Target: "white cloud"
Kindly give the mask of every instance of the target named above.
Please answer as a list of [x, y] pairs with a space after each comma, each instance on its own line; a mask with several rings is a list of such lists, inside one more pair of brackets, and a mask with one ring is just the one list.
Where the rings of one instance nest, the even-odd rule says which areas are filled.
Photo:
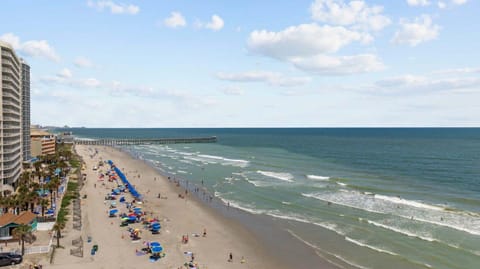
[[76, 82], [78, 86], [82, 86], [90, 88], [95, 88], [100, 86], [101, 84], [101, 82], [95, 78], [89, 78], [85, 79], [77, 80]]
[[381, 60], [376, 55], [370, 54], [360, 54], [362, 55], [348, 56], [341, 56], [337, 57], [324, 55], [318, 55], [310, 57], [305, 57], [293, 58], [290, 60], [297, 68], [320, 75], [345, 75], [380, 71], [386, 68], [385, 67]]
[[429, 0], [407, 0], [407, 4], [410, 6], [426, 6], [430, 5], [430, 4]]
[[72, 73], [71, 72], [68, 68], [65, 68], [61, 70], [57, 75], [58, 77], [63, 78], [70, 78], [72, 77]]
[[395, 33], [392, 42], [396, 44], [407, 44], [413, 47], [427, 41], [432, 40], [437, 38], [440, 30], [440, 26], [434, 25], [430, 16], [428, 15], [422, 15], [421, 17], [417, 17], [413, 22], [403, 19], [400, 22], [401, 29]]
[[456, 5], [462, 5], [467, 3], [469, 1], [467, 0], [452, 0], [451, 2]]
[[221, 90], [227, 95], [232, 95], [237, 96], [244, 95], [244, 91], [241, 89], [237, 87], [228, 87]]
[[342, 0], [317, 0], [311, 4], [310, 10], [314, 20], [334, 25], [349, 26], [355, 29], [378, 31], [383, 29], [391, 23], [391, 20], [386, 16], [382, 15], [383, 10], [383, 6], [374, 6], [370, 7], [363, 1], [351, 1], [347, 4]]
[[164, 25], [171, 28], [183, 27], [187, 25], [187, 23], [183, 15], [179, 12], [172, 12], [170, 17], [166, 18], [164, 21]]
[[59, 62], [60, 58], [56, 53], [53, 47], [50, 46], [46, 40], [31, 40], [21, 43], [20, 38], [12, 33], [7, 33], [1, 36], [0, 35], [0, 40], [10, 43], [14, 49], [28, 56], [36, 57], [41, 58], [46, 58], [52, 61]]
[[216, 31], [220, 30], [224, 27], [224, 23], [223, 19], [219, 16], [218, 15], [214, 15], [211, 17], [211, 21], [206, 24], [205, 27], [214, 31]]
[[465, 74], [480, 73], [480, 68], [475, 68], [465, 67], [467, 68], [462, 68], [450, 69], [435, 71], [431, 73], [433, 74]]
[[370, 35], [349, 30], [343, 27], [336, 26], [334, 27], [326, 25], [322, 26], [315, 24], [303, 24], [298, 26], [291, 26], [280, 32], [272, 32], [264, 30], [256, 30], [251, 33], [247, 42], [248, 49], [252, 52], [279, 59], [287, 59], [291, 57], [306, 56], [310, 56], [319, 54], [336, 52], [341, 48], [355, 41], [367, 43], [372, 40]]
[[412, 85], [419, 85], [424, 83], [428, 80], [427, 79], [426, 77], [410, 75], [405, 75], [403, 76], [393, 77], [380, 80], [376, 82], [377, 86], [386, 88], [397, 87]]
[[438, 3], [437, 4], [440, 9], [444, 9], [448, 6], [447, 5], [446, 3], [442, 1], [438, 1]]
[[0, 36], [0, 40], [1, 40], [8, 43], [15, 49], [20, 49], [21, 47], [20, 38], [12, 33], [7, 33]]
[[320, 26], [316, 24], [304, 24], [297, 26], [292, 26], [280, 32], [270, 32], [265, 30], [252, 32], [249, 37], [247, 44], [249, 51], [291, 63], [299, 69], [320, 75], [342, 75], [378, 71], [384, 69], [384, 66], [376, 56], [371, 54], [363, 54], [351, 56], [331, 56], [327, 54], [336, 52], [353, 42], [367, 43], [371, 41], [371, 36], [368, 34], [350, 30], [341, 26]]
[[224, 23], [223, 19], [219, 16], [215, 14], [211, 17], [211, 21], [206, 23], [197, 20], [195, 23], [195, 27], [199, 28], [203, 28], [210, 29], [214, 31], [218, 31], [222, 29], [224, 27]]
[[74, 65], [81, 68], [90, 68], [94, 66], [93, 62], [89, 59], [85, 57], [81, 56], [78, 56], [74, 61]]
[[480, 78], [471, 78], [473, 77], [460, 78], [456, 77], [452, 78], [435, 78], [420, 76], [408, 75], [403, 76], [394, 77], [381, 80], [376, 82], [376, 86], [381, 90], [396, 91], [409, 91], [414, 92], [437, 91], [447, 91], [471, 89], [475, 89], [480, 92]]
[[280, 73], [263, 71], [249, 71], [251, 72], [235, 73], [219, 73], [215, 75], [218, 79], [237, 82], [264, 82], [274, 86], [287, 87], [291, 87], [303, 85], [311, 81], [311, 78], [307, 77], [288, 77]]
[[124, 14], [133, 15], [137, 14], [140, 10], [141, 9], [137, 6], [132, 4], [126, 4], [120, 3], [118, 4], [113, 1], [94, 1], [91, 0], [87, 1], [87, 6], [93, 8], [97, 9], [98, 11], [102, 11], [105, 9], [109, 9], [112, 14]]

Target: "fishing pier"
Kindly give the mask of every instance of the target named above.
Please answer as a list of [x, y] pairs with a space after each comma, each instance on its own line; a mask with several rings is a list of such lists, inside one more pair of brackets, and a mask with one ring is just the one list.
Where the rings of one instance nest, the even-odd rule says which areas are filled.
[[102, 145], [106, 146], [121, 145], [134, 145], [157, 144], [173, 144], [196, 143], [213, 143], [217, 142], [217, 136], [212, 136], [210, 137], [184, 138], [129, 138], [115, 139], [111, 138], [101, 139], [74, 139], [74, 144], [85, 145]]

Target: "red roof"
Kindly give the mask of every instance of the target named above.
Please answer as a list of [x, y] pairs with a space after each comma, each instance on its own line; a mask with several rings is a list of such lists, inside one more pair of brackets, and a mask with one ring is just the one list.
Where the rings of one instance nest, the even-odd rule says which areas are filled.
[[10, 213], [6, 213], [1, 216], [0, 217], [0, 227], [5, 226], [11, 223], [20, 224], [28, 224], [32, 222], [36, 217], [37, 216], [33, 213], [29, 211], [25, 211], [17, 215], [15, 215]]

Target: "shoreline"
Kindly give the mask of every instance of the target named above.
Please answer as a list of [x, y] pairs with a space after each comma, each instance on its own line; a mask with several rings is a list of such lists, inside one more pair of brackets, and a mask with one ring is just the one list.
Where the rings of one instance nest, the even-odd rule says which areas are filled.
[[[187, 268], [182, 266], [191, 259], [183, 253], [194, 253], [199, 268], [254, 268], [277, 269], [290, 268], [271, 254], [263, 243], [252, 233], [237, 221], [225, 217], [214, 209], [206, 205], [189, 192], [185, 199], [178, 198], [178, 194], [185, 191], [182, 187], [178, 187], [143, 160], [134, 158], [127, 153], [111, 147], [103, 147], [76, 146], [77, 153], [82, 156], [86, 166], [87, 179], [80, 195], [87, 195], [87, 199], [82, 199], [82, 216], [83, 224], [82, 231], [76, 232], [67, 226], [62, 244], [66, 248], [57, 250], [52, 268], [83, 268], [87, 266], [94, 268], [152, 268], [161, 265], [165, 268]], [[143, 229], [141, 233], [141, 242], [130, 242], [125, 227], [119, 227], [120, 219], [107, 217], [108, 206], [104, 200], [105, 196], [114, 186], [113, 182], [104, 181], [105, 187], [98, 179], [98, 172], [105, 172], [106, 166], [97, 172], [91, 169], [100, 161], [112, 160], [116, 166], [124, 172], [130, 182], [144, 197], [144, 202], [141, 206], [148, 216], [159, 218], [162, 228], [157, 236]], [[137, 250], [141, 249], [143, 241], [159, 241], [165, 249], [166, 257], [150, 263], [148, 256], [136, 256]], [[84, 239], [91, 237], [92, 243], [84, 242], [82, 258], [71, 256], [69, 250], [73, 249], [70, 241], [80, 236]], [[98, 254], [90, 255], [90, 249], [96, 243], [99, 247]], [[186, 245], [180, 241], [184, 234], [191, 236], [189, 241]], [[233, 254], [233, 262], [228, 261], [229, 252]], [[124, 194], [127, 201], [132, 199], [131, 194]], [[202, 234], [205, 228], [208, 236], [194, 236]], [[99, 150], [97, 154], [91, 154], [94, 148]], [[141, 230], [141, 225], [129, 225]], [[118, 205], [120, 212], [125, 211], [124, 207]], [[158, 199], [157, 195], [160, 191], [162, 199]], [[243, 256], [245, 263], [241, 262]]]
[[[187, 188], [194, 201], [198, 203], [204, 210], [208, 210], [215, 214], [220, 218], [235, 224], [254, 236], [256, 241], [263, 248], [263, 252], [268, 254], [272, 258], [275, 263], [275, 268], [289, 268], [306, 269], [315, 268], [330, 269], [339, 268], [338, 264], [342, 264], [341, 260], [335, 262], [330, 261], [318, 254], [315, 249], [299, 239], [288, 230], [293, 226], [305, 226], [306, 229], [312, 229], [312, 232], [323, 234], [330, 232], [309, 227], [305, 224], [287, 220], [275, 218], [264, 214], [254, 214], [228, 205], [222, 200], [211, 193], [200, 184], [194, 182], [190, 182], [180, 176], [166, 173], [155, 167], [155, 164], [144, 159], [127, 150], [115, 147], [114, 149], [126, 154], [131, 158], [142, 162], [154, 170], [166, 179], [173, 177], [178, 181], [183, 192]], [[203, 199], [201, 193], [202, 189], [206, 191], [207, 196]], [[207, 195], [211, 195], [213, 199], [209, 200]], [[194, 188], [199, 188], [197, 194]], [[342, 265], [348, 268], [348, 263]]]

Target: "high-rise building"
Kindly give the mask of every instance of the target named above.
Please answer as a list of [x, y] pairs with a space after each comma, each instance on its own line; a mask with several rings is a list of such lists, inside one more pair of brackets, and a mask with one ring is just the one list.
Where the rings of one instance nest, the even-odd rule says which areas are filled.
[[30, 66], [21, 58], [22, 72], [22, 103], [21, 107], [22, 111], [22, 149], [23, 161], [28, 161], [32, 158], [31, 155], [31, 151], [30, 128]]
[[21, 62], [12, 47], [7, 43], [0, 41], [0, 88], [1, 90], [0, 103], [0, 188], [2, 194], [7, 195], [14, 192], [21, 173], [22, 165], [22, 68]]

